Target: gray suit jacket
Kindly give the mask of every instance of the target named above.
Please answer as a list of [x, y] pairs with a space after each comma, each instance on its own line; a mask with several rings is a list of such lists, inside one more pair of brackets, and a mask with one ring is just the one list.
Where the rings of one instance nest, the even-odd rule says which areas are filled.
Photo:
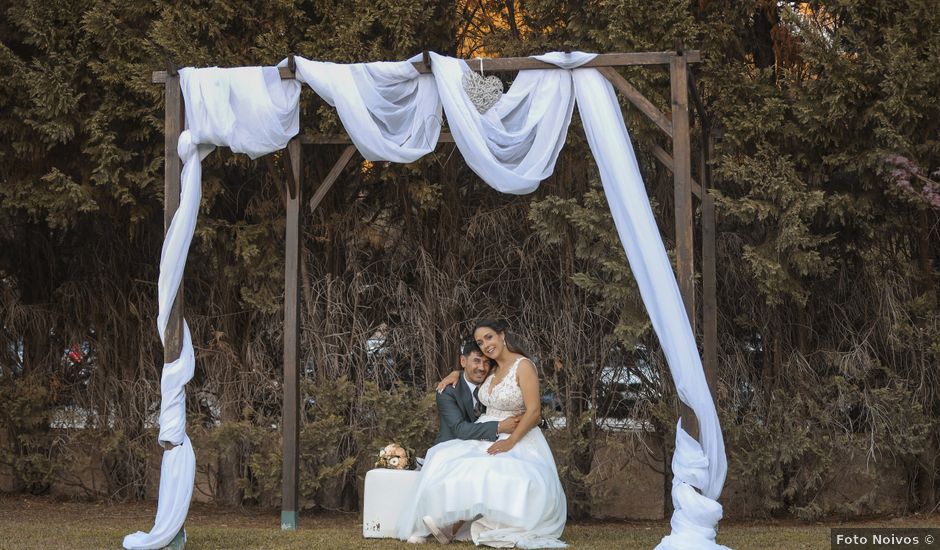
[[437, 444], [454, 439], [473, 440], [473, 439], [495, 441], [498, 436], [498, 421], [475, 423], [477, 417], [474, 413], [473, 398], [462, 372], [456, 388], [452, 386], [446, 387], [444, 391], [436, 395], [436, 399], [440, 422], [440, 433], [433, 444]]

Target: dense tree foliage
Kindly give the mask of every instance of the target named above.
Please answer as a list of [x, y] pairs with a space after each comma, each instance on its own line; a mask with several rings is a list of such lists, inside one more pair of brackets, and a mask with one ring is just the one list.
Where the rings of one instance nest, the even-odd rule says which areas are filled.
[[[274, 64], [290, 53], [341, 62], [404, 59], [424, 49], [468, 57], [529, 55], [551, 50], [633, 51], [674, 49], [677, 39], [706, 56], [694, 75], [714, 125], [722, 131], [713, 161], [719, 222], [719, 403], [732, 467], [728, 478], [761, 498], [755, 513], [802, 515], [868, 512], [869, 499], [823, 504], [817, 499], [849, 451], [905, 471], [911, 509], [933, 508], [938, 501], [940, 356], [940, 144], [939, 140], [940, 14], [931, 0], [794, 2], [713, 0], [646, 2], [641, 0], [397, 2], [365, 1], [157, 2], [68, 0], [0, 2], [0, 331], [0, 464], [15, 478], [17, 490], [47, 491], [52, 483], [82, 484], [65, 465], [87, 456], [105, 473], [107, 496], [141, 497], [156, 474], [151, 465], [162, 353], [155, 329], [156, 272], [163, 226], [163, 91], [149, 76], [169, 62], [196, 66]], [[540, 363], [560, 467], [574, 511], [584, 511], [605, 482], [590, 468], [597, 448], [609, 438], [612, 419], [648, 428], [657, 444], [638, 459], [666, 469], [677, 405], [666, 368], [638, 296], [576, 119], [554, 176], [530, 197], [505, 197], [481, 184], [449, 144], [411, 166], [353, 162], [316, 212], [304, 212], [303, 321], [304, 416], [302, 493], [308, 506], [354, 508], [357, 478], [379, 445], [394, 437], [421, 448], [432, 441], [433, 402], [425, 390], [456, 362], [456, 344], [475, 316], [507, 317]], [[190, 428], [215, 497], [224, 502], [276, 502], [279, 485], [280, 337], [284, 229], [280, 154], [254, 161], [219, 150], [205, 162], [203, 202], [185, 281], [186, 305], [197, 351], [197, 373], [189, 388]], [[649, 121], [625, 103], [625, 113], [667, 246], [673, 243], [671, 177], [648, 153], [654, 143], [670, 149]], [[665, 111], [670, 103], [667, 72], [635, 67], [622, 73]], [[302, 128], [309, 133], [339, 131], [336, 115], [308, 91], [303, 96]], [[314, 183], [327, 173], [340, 150], [323, 146], [306, 150], [305, 178]]]

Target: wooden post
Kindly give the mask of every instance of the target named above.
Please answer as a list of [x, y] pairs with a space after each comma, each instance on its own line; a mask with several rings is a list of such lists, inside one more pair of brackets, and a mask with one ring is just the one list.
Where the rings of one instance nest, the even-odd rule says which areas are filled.
[[[691, 152], [689, 114], [687, 60], [680, 51], [670, 60], [671, 97], [672, 105], [673, 170], [674, 180], [676, 243], [676, 264], [678, 284], [692, 331], [695, 332], [694, 275], [694, 252], [693, 219], [691, 184]], [[694, 437], [698, 437], [698, 425], [693, 410], [680, 401], [680, 414], [683, 419], [683, 429]]]
[[[178, 141], [184, 125], [184, 116], [183, 102], [179, 80], [179, 75], [167, 77], [165, 88], [165, 144], [164, 237], [180, 204], [182, 162], [177, 151]], [[164, 338], [164, 363], [174, 362], [181, 354], [182, 338], [182, 330], [183, 286], [181, 282], [171, 310]]]
[[[178, 73], [167, 76], [165, 84], [165, 177], [164, 200], [164, 238], [180, 203], [182, 161], [178, 153], [178, 142], [184, 126], [185, 112]], [[181, 352], [183, 336], [183, 282], [182, 279], [171, 309], [164, 337], [164, 364], [178, 360]], [[166, 547], [172, 550], [183, 550], [186, 539], [185, 529], [181, 529]], [[173, 447], [171, 443], [164, 443], [164, 449], [169, 451]]]
[[286, 198], [285, 278], [284, 311], [284, 364], [283, 373], [284, 393], [282, 413], [283, 417], [282, 501], [281, 526], [282, 530], [296, 530], [298, 521], [298, 494], [300, 394], [299, 387], [299, 324], [300, 302], [299, 296], [301, 200], [302, 182], [301, 145], [299, 139], [295, 138], [288, 143], [287, 152], [292, 177], [288, 178]]
[[[296, 530], [298, 525], [299, 483], [299, 449], [300, 397], [299, 382], [300, 360], [300, 298], [299, 285], [301, 256], [300, 251], [302, 189], [302, 172], [301, 139], [295, 136], [288, 144], [286, 153], [289, 166], [285, 197], [286, 205], [284, 335], [284, 393], [282, 413], [283, 417], [282, 499], [281, 530]], [[355, 145], [348, 145], [315, 194], [310, 204], [311, 211], [316, 208], [356, 151]]]
[[714, 138], [707, 126], [703, 123], [702, 128], [703, 135], [701, 160], [702, 198], [702, 283], [703, 359], [704, 373], [714, 402], [717, 408], [717, 350], [718, 346], [717, 327], [716, 264], [716, 221], [714, 199], [709, 192], [712, 183], [710, 162], [713, 154]]
[[687, 63], [681, 55], [677, 55], [670, 64], [671, 78], [674, 180], [676, 231], [676, 250], [678, 281], [680, 289], [693, 330], [695, 326], [694, 281], [694, 267], [693, 252], [694, 248], [692, 199], [691, 190], [691, 155], [688, 92], [687, 91]]

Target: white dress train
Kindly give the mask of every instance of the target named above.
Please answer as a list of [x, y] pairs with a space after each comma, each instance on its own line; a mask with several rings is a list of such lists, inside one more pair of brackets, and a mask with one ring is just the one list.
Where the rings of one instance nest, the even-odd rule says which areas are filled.
[[[431, 534], [422, 520], [428, 515], [441, 527], [463, 521], [471, 521], [470, 534], [474, 544], [502, 548], [559, 548], [567, 546], [559, 539], [566, 523], [567, 505], [552, 453], [539, 427], [533, 427], [510, 451], [492, 456], [485, 452], [492, 442], [473, 440], [452, 440], [436, 445], [429, 450], [420, 474], [421, 478], [414, 496], [402, 513], [398, 528], [399, 539], [406, 540], [412, 536], [427, 536]], [[481, 385], [478, 398], [488, 409], [476, 422], [500, 421], [525, 408], [516, 373], [521, 357], [512, 366], [501, 382], [494, 387], [491, 376]], [[501, 439], [509, 436], [501, 433]]]

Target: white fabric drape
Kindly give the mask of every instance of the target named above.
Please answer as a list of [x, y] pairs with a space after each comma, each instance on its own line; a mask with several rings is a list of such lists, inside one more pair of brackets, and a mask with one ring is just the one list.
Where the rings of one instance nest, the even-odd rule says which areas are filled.
[[[673, 532], [656, 547], [660, 550], [705, 550], [724, 547], [715, 544], [715, 528], [723, 509], [718, 502], [727, 471], [726, 455], [717, 412], [709, 390], [695, 341], [678, 286], [658, 230], [616, 95], [610, 82], [595, 69], [577, 69], [573, 71], [579, 111], [587, 138], [601, 175], [601, 179], [615, 223], [644, 303], [667, 360], [680, 399], [692, 408], [698, 420], [701, 445], [678, 425], [673, 463], [673, 499], [675, 506], [672, 522]], [[702, 494], [695, 492], [692, 487], [700, 489]]]
[[[161, 255], [158, 289], [158, 331], [163, 342], [171, 308], [181, 281], [197, 218], [201, 197], [201, 161], [217, 146], [225, 146], [254, 158], [284, 148], [290, 138], [298, 133], [300, 83], [293, 81], [282, 81], [276, 68], [184, 69], [180, 71], [180, 82], [185, 102], [187, 129], [180, 135], [177, 152], [183, 162], [180, 203], [166, 234]], [[189, 326], [184, 319], [182, 348], [178, 360], [164, 365], [161, 380], [161, 401], [159, 441], [171, 443], [175, 447], [164, 452], [155, 524], [149, 533], [139, 531], [124, 537], [123, 546], [128, 549], [156, 549], [165, 547], [183, 527], [191, 498], [195, 474], [195, 456], [190, 440], [186, 434], [185, 385], [193, 376], [195, 361]]]
[[[462, 76], [470, 69], [464, 61], [431, 53], [432, 75], [419, 75], [410, 62], [343, 65], [296, 58], [298, 80], [306, 82], [337, 111], [347, 133], [366, 159], [409, 163], [434, 150], [439, 137], [442, 109], [465, 161], [487, 184], [504, 193], [527, 194], [553, 173], [576, 103], [595, 159], [614, 220], [643, 299], [669, 365], [680, 399], [691, 407], [698, 418], [701, 444], [677, 426], [672, 495], [676, 510], [672, 518], [672, 533], [661, 540], [659, 550], [717, 549], [715, 528], [723, 510], [717, 501], [728, 469], [720, 426], [676, 281], [655, 222], [617, 97], [610, 83], [596, 69], [577, 69], [596, 55], [578, 52], [569, 54], [551, 53], [537, 58], [562, 68], [521, 71], [510, 88], [488, 112], [481, 116], [462, 90]], [[181, 80], [189, 129], [181, 135], [179, 151], [184, 163], [181, 203], [165, 240], [160, 269], [158, 326], [162, 337], [183, 270], [198, 211], [201, 182], [201, 160], [216, 144], [255, 157], [282, 148], [298, 130], [299, 81], [281, 81], [275, 68], [219, 69], [181, 70]], [[160, 440], [182, 445], [164, 453], [156, 524], [150, 534], [136, 533], [125, 538], [125, 548], [157, 548], [169, 541], [183, 524], [191, 495], [194, 464], [191, 445], [185, 434], [185, 383], [191, 378], [194, 361], [188, 328], [184, 323], [184, 350], [179, 360], [163, 367]]]
[[409, 61], [360, 64], [341, 64], [311, 61], [295, 56], [297, 79], [310, 85], [319, 96], [336, 108], [341, 121], [362, 156], [371, 161], [413, 162], [436, 148], [441, 128], [441, 106], [433, 75], [421, 75]]
[[694, 483], [708, 498], [717, 499], [721, 492], [727, 468], [723, 441], [716, 410], [709, 391], [694, 337], [674, 274], [660, 236], [616, 95], [610, 82], [594, 68], [573, 70], [579, 111], [588, 141], [599, 169], [611, 212], [643, 300], [671, 370], [680, 399], [692, 408], [699, 420], [702, 444], [711, 467], [704, 483]]
[[552, 174], [559, 153], [564, 143], [574, 107], [574, 97], [570, 72], [554, 69], [521, 71], [510, 88], [489, 111], [481, 115], [470, 101], [462, 86], [463, 73], [470, 70], [465, 61], [430, 53], [431, 65], [450, 130], [468, 166], [492, 187], [504, 193], [523, 194], [534, 191], [542, 181]]

